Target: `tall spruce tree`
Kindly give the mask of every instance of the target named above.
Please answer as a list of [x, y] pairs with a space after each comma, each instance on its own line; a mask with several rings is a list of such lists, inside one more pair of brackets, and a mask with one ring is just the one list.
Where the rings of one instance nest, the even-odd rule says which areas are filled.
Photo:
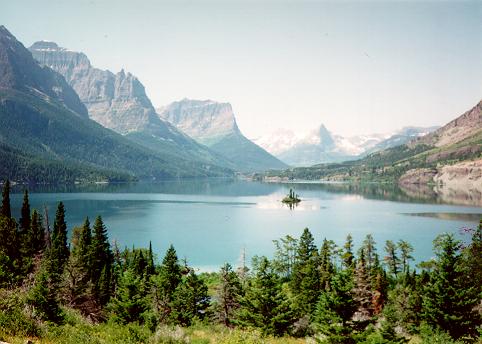
[[414, 259], [412, 255], [413, 251], [413, 246], [408, 242], [404, 240], [399, 240], [397, 244], [398, 247], [400, 251], [400, 259], [402, 266], [402, 272], [407, 274], [410, 270], [409, 261]]
[[349, 343], [354, 341], [349, 337], [353, 330], [349, 323], [357, 308], [357, 306], [353, 298], [352, 290], [354, 287], [352, 272], [348, 269], [331, 275], [330, 280], [330, 287], [328, 291], [321, 293], [314, 315], [314, 320], [315, 328], [321, 332], [325, 337], [325, 342], [330, 343]]
[[353, 244], [353, 239], [351, 235], [352, 234], [348, 234], [346, 238], [345, 245], [344, 243], [342, 254], [342, 261], [345, 268], [350, 269], [354, 267], [354, 263]]
[[91, 275], [94, 288], [94, 296], [100, 304], [105, 305], [108, 301], [112, 292], [111, 287], [112, 268], [113, 262], [113, 256], [108, 239], [107, 230], [102, 220], [101, 216], [97, 216], [93, 228], [93, 234], [91, 246]]
[[384, 258], [384, 260], [389, 269], [390, 272], [395, 276], [398, 274], [399, 270], [400, 260], [397, 254], [397, 245], [390, 240], [387, 240], [386, 243], [385, 247], [386, 255]]
[[10, 182], [7, 178], [4, 182], [2, 194], [2, 203], [0, 211], [0, 215], [5, 216], [3, 217], [11, 218], [10, 194]]
[[297, 249], [296, 260], [293, 269], [293, 273], [291, 281], [291, 289], [296, 299], [296, 309], [300, 317], [310, 314], [314, 309], [319, 296], [320, 288], [320, 280], [319, 257], [316, 245], [314, 243], [314, 239], [308, 228], [305, 228], [299, 240]]
[[30, 229], [31, 218], [28, 192], [26, 189], [24, 192], [22, 207], [21, 210], [21, 217], [19, 220], [19, 228], [22, 235], [27, 235], [27, 234]]
[[281, 285], [279, 276], [274, 271], [270, 263], [266, 257], [261, 257], [254, 276], [247, 287], [245, 296], [241, 299], [241, 307], [236, 322], [242, 326], [255, 327], [260, 329], [265, 334], [270, 335], [281, 336], [288, 332], [293, 321], [293, 312]]
[[370, 321], [373, 313], [373, 308], [372, 301], [373, 295], [372, 288], [369, 275], [367, 271], [367, 264], [365, 260], [364, 250], [361, 250], [354, 276], [355, 281], [354, 286], [352, 290], [353, 296], [357, 306], [357, 310], [355, 314], [354, 319], [358, 326], [362, 328]]
[[426, 321], [430, 324], [448, 332], [453, 337], [457, 339], [463, 336], [471, 336], [475, 337], [477, 334], [477, 327], [481, 325], [481, 316], [475, 307], [480, 303], [480, 296], [478, 290], [479, 286], [475, 286], [472, 282], [472, 278], [462, 262], [462, 257], [460, 251], [460, 242], [454, 239], [453, 234], [443, 234], [436, 239], [435, 243], [437, 254], [437, 260], [435, 269], [430, 273], [430, 282], [424, 287], [423, 304], [423, 314]]
[[209, 305], [209, 298], [207, 293], [208, 289], [205, 283], [195, 273], [193, 269], [190, 269], [190, 271], [187, 275], [177, 287], [173, 295], [173, 299], [171, 303], [171, 312], [169, 317], [171, 322], [185, 326], [190, 326], [195, 319], [202, 320], [206, 315], [206, 310]]
[[182, 278], [181, 269], [175, 248], [171, 244], [163, 259], [159, 274], [152, 276], [153, 292], [153, 298], [156, 312], [161, 322], [167, 322], [171, 312], [171, 304], [173, 300], [173, 295]]
[[220, 282], [217, 286], [213, 305], [215, 318], [226, 326], [231, 326], [236, 312], [240, 305], [240, 299], [243, 294], [241, 283], [238, 276], [229, 263], [226, 263], [221, 269], [219, 274], [220, 276]]
[[62, 275], [64, 266], [67, 262], [69, 255], [69, 249], [67, 245], [67, 225], [65, 221], [65, 210], [64, 206], [62, 202], [60, 202], [57, 208], [53, 231], [51, 238], [51, 246], [48, 254], [50, 262], [50, 270], [49, 272], [57, 276]]
[[45, 231], [42, 225], [42, 219], [38, 212], [34, 209], [31, 217], [29, 234], [27, 235], [28, 241], [27, 245], [29, 250], [34, 254], [35, 254], [43, 250], [45, 246], [44, 237], [44, 233]]

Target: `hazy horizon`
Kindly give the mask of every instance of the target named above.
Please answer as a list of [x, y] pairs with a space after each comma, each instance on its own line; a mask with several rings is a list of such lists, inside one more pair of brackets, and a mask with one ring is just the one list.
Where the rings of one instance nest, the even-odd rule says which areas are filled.
[[95, 67], [116, 72], [123, 68], [138, 77], [155, 107], [184, 98], [213, 100], [231, 103], [241, 130], [251, 138], [268, 134], [279, 127], [299, 132], [310, 132], [322, 123], [332, 132], [343, 135], [366, 134], [392, 131], [405, 126], [425, 126], [442, 125], [468, 110], [482, 98], [482, 53], [482, 2], [279, 2], [275, 1], [253, 2], [143, 2], [139, 3], [103, 1], [52, 2], [14, 1], [3, 5], [0, 20], [26, 47], [39, 40], [53, 41], [65, 48], [84, 52]]

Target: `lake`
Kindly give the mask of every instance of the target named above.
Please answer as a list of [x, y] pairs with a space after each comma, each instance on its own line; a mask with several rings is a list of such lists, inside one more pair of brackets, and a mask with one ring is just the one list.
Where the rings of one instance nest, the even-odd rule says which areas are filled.
[[[357, 247], [366, 235], [371, 232], [377, 243], [379, 253], [382, 257], [385, 240], [408, 240], [414, 247], [416, 261], [427, 260], [433, 256], [432, 241], [440, 232], [451, 232], [463, 239], [458, 232], [465, 227], [475, 228], [482, 215], [481, 200], [474, 196], [448, 198], [432, 190], [402, 190], [395, 186], [300, 183], [290, 184], [281, 184], [231, 180], [177, 180], [154, 183], [144, 183], [53, 187], [39, 186], [30, 189], [30, 201], [32, 208], [42, 209], [47, 206], [52, 226], [57, 201], [64, 201], [69, 229], [81, 224], [87, 215], [92, 222], [97, 215], [101, 215], [108, 229], [110, 240], [116, 240], [120, 247], [147, 247], [150, 240], [160, 260], [169, 245], [174, 244], [180, 258], [186, 258], [189, 264], [205, 271], [217, 270], [225, 261], [237, 266], [241, 253], [244, 249], [248, 258], [254, 255], [272, 255], [274, 248], [272, 241], [289, 234], [298, 238], [306, 226], [311, 230], [319, 246], [325, 237], [342, 246], [348, 233], [352, 234]], [[302, 202], [292, 210], [279, 201], [288, 193], [290, 186], [300, 195]], [[14, 187], [11, 198], [14, 215], [18, 218], [22, 199], [22, 187]]]

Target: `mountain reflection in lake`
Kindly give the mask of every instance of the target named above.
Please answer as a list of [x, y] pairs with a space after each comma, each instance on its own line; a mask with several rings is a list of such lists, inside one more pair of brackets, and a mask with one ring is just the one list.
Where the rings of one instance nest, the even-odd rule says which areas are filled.
[[[146, 247], [150, 240], [158, 256], [162, 257], [167, 247], [172, 243], [176, 248], [180, 258], [186, 257], [191, 264], [205, 270], [216, 269], [225, 262], [236, 265], [241, 250], [245, 247], [248, 255], [273, 255], [273, 240], [288, 235], [298, 237], [306, 226], [310, 228], [319, 246], [325, 237], [342, 246], [348, 233], [352, 234], [356, 245], [360, 244], [366, 234], [373, 234], [381, 256], [386, 240], [407, 240], [413, 244], [417, 261], [428, 259], [433, 256], [432, 241], [440, 232], [452, 232], [458, 234], [462, 227], [476, 227], [482, 208], [474, 193], [465, 199], [458, 193], [441, 194], [429, 189], [420, 191], [404, 190], [396, 186], [370, 184], [366, 185], [300, 183], [283, 184], [265, 183], [232, 180], [214, 179], [210, 180], [180, 180], [146, 183], [102, 185], [38, 186], [29, 188], [32, 208], [43, 209], [44, 205], [48, 208], [52, 218], [58, 201], [63, 201], [67, 210], [66, 217], [70, 229], [81, 224], [87, 215], [92, 219], [98, 214], [102, 215], [108, 229], [110, 239], [118, 242], [121, 247]], [[292, 187], [303, 201], [291, 210], [280, 202]], [[18, 219], [22, 200], [22, 186], [16, 186], [12, 195], [12, 205], [15, 215]], [[450, 202], [463, 203], [464, 205], [445, 204]]]

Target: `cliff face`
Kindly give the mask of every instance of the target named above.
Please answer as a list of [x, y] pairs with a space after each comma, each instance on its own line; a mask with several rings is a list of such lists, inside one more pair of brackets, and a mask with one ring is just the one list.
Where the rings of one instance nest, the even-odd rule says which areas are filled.
[[158, 109], [159, 114], [162, 118], [171, 123], [191, 137], [204, 144], [211, 145], [215, 143], [227, 135], [240, 133], [235, 118], [231, 104], [227, 103], [220, 103], [209, 100], [194, 100], [184, 99], [180, 101], [174, 102], [163, 108]]
[[41, 64], [49, 67], [62, 74], [78, 95], [89, 111], [89, 117], [106, 127], [114, 130], [122, 134], [144, 130], [150, 127], [163, 127], [159, 120], [151, 103], [146, 94], [143, 86], [136, 77], [129, 73], [125, 73], [123, 70], [115, 74], [107, 70], [101, 70], [93, 67], [85, 54], [68, 50], [60, 47], [55, 42], [36, 42], [29, 49], [36, 60]]
[[233, 110], [230, 103], [220, 103], [209, 100], [204, 101], [184, 99], [180, 101], [172, 103], [158, 110], [159, 116], [163, 119], [168, 121], [194, 139], [198, 142], [206, 145], [213, 150], [232, 162], [237, 170], [245, 172], [262, 171], [270, 169], [278, 169], [285, 168], [288, 166], [266, 151], [245, 137], [238, 128]]

